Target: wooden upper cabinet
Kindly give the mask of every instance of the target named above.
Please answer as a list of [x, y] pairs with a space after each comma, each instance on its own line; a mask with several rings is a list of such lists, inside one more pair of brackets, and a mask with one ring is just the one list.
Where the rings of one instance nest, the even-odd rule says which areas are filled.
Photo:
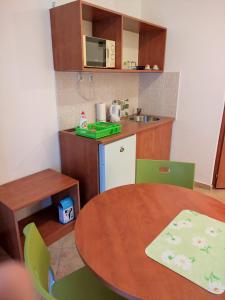
[[[161, 72], [164, 68], [164, 63], [166, 43], [166, 37], [167, 29], [163, 27], [142, 21], [133, 17], [129, 17], [124, 15], [123, 18], [123, 33], [129, 33], [136, 34], [138, 41], [138, 65], [140, 66], [151, 65], [149, 66], [158, 65]], [[126, 46], [124, 43], [124, 49]], [[134, 37], [133, 40], [134, 42]]]
[[[122, 17], [120, 14], [91, 5], [87, 3], [82, 2], [82, 20], [83, 34], [92, 36], [96, 37], [115, 41], [115, 46], [116, 59], [115, 61], [116, 69], [120, 69], [122, 61], [121, 62], [122, 57], [121, 52], [122, 54]], [[86, 68], [90, 71], [94, 68]]]
[[[162, 72], [164, 67], [164, 63], [166, 40], [166, 28], [156, 25], [116, 12], [79, 0], [72, 2], [53, 8], [50, 10], [54, 67], [56, 71], [77, 71], [100, 72]], [[99, 68], [85, 68], [83, 60], [83, 35], [87, 35], [105, 39], [114, 40], [116, 47], [116, 58], [115, 69]], [[123, 68], [123, 62], [128, 60], [135, 60], [138, 66], [149, 64], [150, 66], [159, 65], [160, 71], [142, 70], [128, 70]]]
[[82, 39], [82, 16], [81, 1], [76, 1], [60, 6], [54, 8], [50, 10], [51, 25], [52, 37], [52, 45], [53, 53], [54, 67], [56, 71], [65, 71], [82, 70], [83, 66]]

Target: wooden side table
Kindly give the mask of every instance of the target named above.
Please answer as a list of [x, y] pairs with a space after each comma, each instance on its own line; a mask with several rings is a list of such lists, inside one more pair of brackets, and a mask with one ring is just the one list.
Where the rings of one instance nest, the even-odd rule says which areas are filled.
[[[75, 220], [71, 221], [70, 223], [64, 224], [59, 223], [57, 207], [58, 201], [67, 196], [71, 196], [74, 200], [74, 205], [75, 215], [78, 215], [80, 208], [79, 186], [79, 182], [72, 178], [50, 169], [45, 170], [17, 180], [0, 186], [0, 244], [11, 257], [17, 259], [23, 259], [23, 245], [24, 241], [23, 232], [24, 225], [34, 221], [47, 245], [52, 243], [66, 234], [73, 230]], [[38, 203], [41, 203], [51, 196], [51, 205], [41, 210], [30, 216], [18, 221], [17, 218], [17, 213], [25, 208], [29, 208]]]

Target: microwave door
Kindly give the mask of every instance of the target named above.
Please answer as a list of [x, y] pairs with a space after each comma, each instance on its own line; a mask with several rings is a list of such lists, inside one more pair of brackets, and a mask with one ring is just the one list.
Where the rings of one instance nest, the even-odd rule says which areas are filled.
[[86, 37], [86, 52], [87, 66], [92, 67], [106, 67], [106, 44], [105, 40], [100, 39], [92, 37]]
[[106, 41], [104, 40], [101, 41], [101, 39], [98, 43], [98, 60], [100, 64], [101, 62], [101, 67], [106, 67]]

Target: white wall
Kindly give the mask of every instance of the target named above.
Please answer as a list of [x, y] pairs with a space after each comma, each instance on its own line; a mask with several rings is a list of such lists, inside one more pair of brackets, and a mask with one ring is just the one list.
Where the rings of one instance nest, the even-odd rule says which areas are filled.
[[18, 1], [12, 0], [2, 0], [0, 3], [0, 34], [1, 38], [0, 57], [0, 173], [0, 184], [7, 182], [12, 180], [49, 167], [59, 169], [59, 157], [57, 133], [58, 129], [56, 107], [55, 88], [54, 73], [52, 63], [51, 40], [48, 8], [50, 4], [45, 0], [22, 0]]
[[196, 180], [206, 184], [211, 184], [218, 138], [222, 115], [225, 97], [225, 0], [219, 0], [215, 1], [209, 0], [193, 0], [189, 1], [183, 0], [142, 0], [142, 17], [153, 22], [166, 26], [168, 30], [166, 56], [166, 66], [165, 71], [181, 71], [177, 119], [174, 127], [172, 147], [172, 159], [184, 161], [192, 161], [196, 162]]

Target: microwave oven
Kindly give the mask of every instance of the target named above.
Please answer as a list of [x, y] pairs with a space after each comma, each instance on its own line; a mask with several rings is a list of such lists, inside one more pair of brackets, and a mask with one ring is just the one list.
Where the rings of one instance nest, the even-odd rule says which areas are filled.
[[105, 68], [115, 68], [115, 41], [98, 38], [84, 35], [83, 38], [83, 51], [84, 67]]

